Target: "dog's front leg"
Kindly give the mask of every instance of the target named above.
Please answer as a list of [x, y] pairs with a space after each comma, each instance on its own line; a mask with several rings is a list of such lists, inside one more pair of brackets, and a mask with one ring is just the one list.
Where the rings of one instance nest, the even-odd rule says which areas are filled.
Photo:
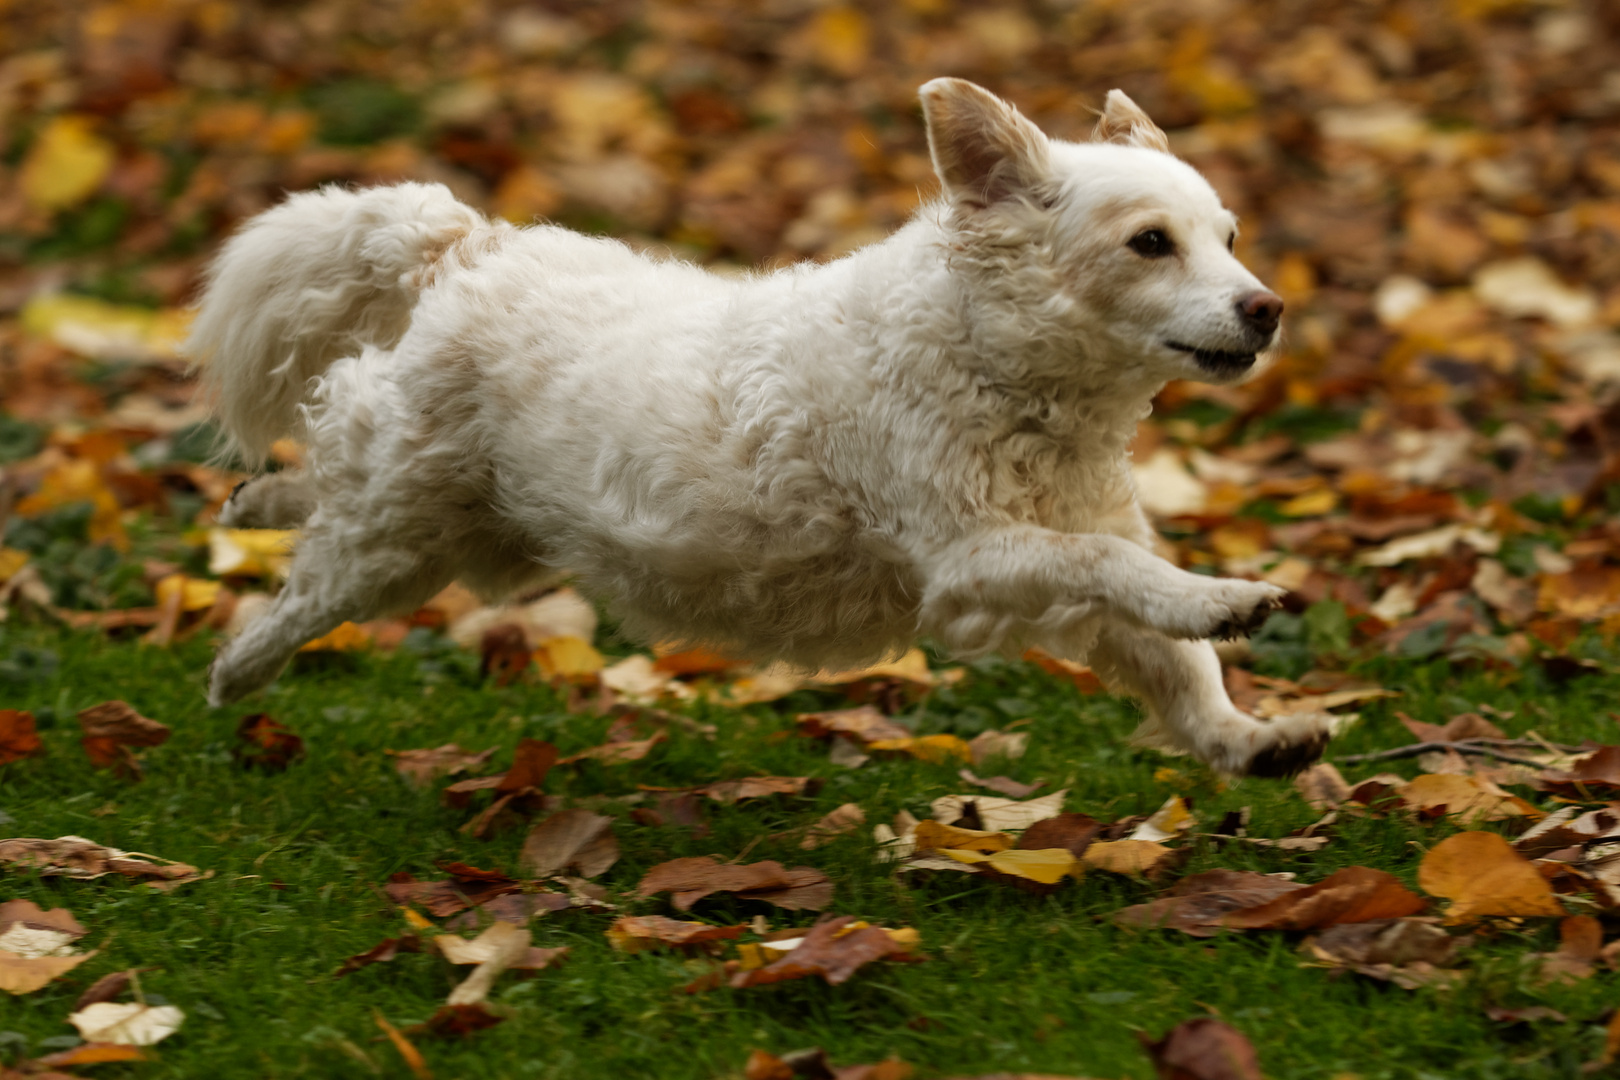
[[1278, 777], [1291, 775], [1318, 760], [1332, 732], [1324, 714], [1297, 714], [1262, 722], [1234, 706], [1223, 685], [1219, 660], [1210, 642], [1176, 641], [1149, 630], [1115, 624], [1104, 627], [1088, 656], [1090, 663], [1107, 685], [1141, 698], [1150, 715], [1134, 736], [1140, 744], [1188, 753], [1220, 772], [1236, 776]]
[[1253, 631], [1280, 602], [1283, 590], [1265, 583], [1208, 577], [1183, 571], [1129, 540], [1106, 534], [1070, 534], [1030, 525], [1012, 525], [959, 540], [924, 561], [926, 583], [921, 615], [922, 629], [961, 654], [992, 651], [1011, 633], [1032, 626], [1048, 632], [1093, 616], [1108, 617], [1179, 639], [1229, 637]]

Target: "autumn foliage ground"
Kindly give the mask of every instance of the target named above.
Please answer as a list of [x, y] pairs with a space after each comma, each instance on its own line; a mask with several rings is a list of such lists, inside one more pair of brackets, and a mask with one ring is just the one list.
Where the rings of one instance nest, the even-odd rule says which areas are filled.
[[[1415, 989], [1304, 963], [1303, 929], [1228, 930], [1205, 937], [1116, 925], [1112, 916], [1206, 870], [1284, 873], [1309, 886], [1353, 865], [1388, 872], [1423, 897], [1430, 935], [1446, 907], [1420, 868], [1459, 831], [1516, 837], [1538, 814], [1615, 799], [1620, 773], [1600, 752], [1584, 781], [1550, 776], [1580, 755], [1555, 748], [1618, 743], [1620, 585], [1620, 90], [1613, 6], [1492, 1], [1326, 3], [551, 2], [130, 2], [0, 5], [0, 709], [30, 712], [38, 746], [8, 718], [0, 768], [0, 834], [43, 839], [71, 835], [181, 861], [213, 875], [163, 892], [116, 878], [76, 882], [8, 868], [0, 896], [72, 911], [98, 954], [61, 978], [0, 1003], [0, 1062], [17, 1069], [77, 1043], [65, 1019], [98, 976], [139, 967], [146, 1001], [182, 1007], [186, 1023], [139, 1062], [95, 1066], [101, 1076], [397, 1076], [404, 1065], [379, 1016], [440, 1076], [780, 1077], [752, 1054], [822, 1046], [836, 1066], [904, 1060], [920, 1079], [998, 1073], [1147, 1078], [1154, 1069], [1140, 1042], [1192, 1017], [1216, 1017], [1250, 1040], [1268, 1077], [1561, 1077], [1608, 1068], [1620, 1047], [1613, 951], [1549, 978], [1561, 934], [1603, 946], [1620, 893], [1603, 835], [1536, 855], [1569, 920], [1496, 911], [1444, 927], [1464, 947]], [[1210, 833], [1281, 839], [1323, 818], [1289, 783], [1222, 784], [1200, 767], [1125, 746], [1135, 709], [1052, 661], [976, 663], [953, 682], [878, 681], [874, 702], [922, 743], [850, 769], [797, 729], [797, 714], [850, 707], [845, 688], [812, 685], [748, 706], [666, 699], [664, 707], [716, 730], [667, 722], [642, 757], [553, 765], [519, 819], [464, 832], [476, 811], [406, 782], [385, 750], [489, 747], [496, 775], [526, 739], [551, 743], [564, 760], [625, 734], [598, 710], [600, 665], [639, 651], [605, 625], [592, 642], [501, 623], [457, 646], [444, 608], [326, 639], [246, 711], [207, 709], [201, 686], [216, 634], [276, 584], [283, 539], [210, 529], [236, 473], [206, 459], [212, 436], [175, 349], [201, 266], [237, 221], [314, 184], [438, 180], [484, 211], [525, 222], [540, 216], [728, 271], [838, 255], [886, 234], [933, 192], [915, 87], [947, 73], [983, 81], [1059, 137], [1083, 138], [1107, 89], [1126, 88], [1244, 219], [1238, 253], [1288, 300], [1284, 356], [1244, 388], [1167, 387], [1135, 450], [1145, 499], [1181, 565], [1269, 579], [1292, 590], [1288, 608], [1230, 657], [1229, 685], [1247, 706], [1360, 712], [1330, 751], [1353, 786], [1381, 772], [1450, 778], [1359, 787], [1317, 844], [1267, 847]], [[394, 874], [441, 881], [447, 863], [517, 872], [530, 824], [564, 806], [608, 815], [620, 857], [593, 878], [616, 911], [558, 910], [530, 923], [534, 946], [570, 950], [554, 967], [500, 977], [486, 1005], [502, 1022], [465, 1036], [419, 1032], [466, 973], [426, 949], [334, 977], [344, 960], [423, 927], [385, 892]], [[975, 788], [928, 752], [989, 731], [1027, 734], [1023, 757], [995, 756], [974, 769], [1067, 793], [1064, 809], [1112, 824], [1188, 799], [1195, 820], [1152, 879], [1090, 865], [1047, 892], [953, 869], [896, 872], [870, 828]], [[834, 885], [826, 913], [914, 931], [924, 963], [873, 961], [836, 986], [818, 979], [680, 993], [739, 955], [615, 950], [607, 931], [620, 916], [660, 915], [771, 931], [810, 927], [819, 914], [716, 893], [683, 912], [636, 887], [656, 864], [698, 856], [816, 868]], [[763, 775], [821, 780], [814, 794], [706, 805], [707, 830], [648, 818], [649, 792]], [[1343, 762], [1412, 743], [1415, 723], [1498, 725], [1519, 765], [1477, 753]], [[136, 747], [80, 726], [123, 723], [114, 699], [173, 729]], [[804, 851], [805, 829], [849, 803], [866, 824]], [[1459, 783], [1491, 811], [1458, 820]]]

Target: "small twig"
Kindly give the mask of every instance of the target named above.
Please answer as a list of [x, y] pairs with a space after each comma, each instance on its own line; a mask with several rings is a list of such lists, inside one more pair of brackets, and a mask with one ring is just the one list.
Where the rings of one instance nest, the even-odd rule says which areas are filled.
[[1486, 756], [1506, 762], [1544, 769], [1543, 763], [1527, 758], [1509, 754], [1488, 746], [1457, 742], [1433, 741], [1419, 743], [1380, 752], [1356, 755], [1348, 755], [1336, 759], [1340, 764], [1360, 763], [1410, 757], [1433, 751], [1455, 750], [1460, 753]]

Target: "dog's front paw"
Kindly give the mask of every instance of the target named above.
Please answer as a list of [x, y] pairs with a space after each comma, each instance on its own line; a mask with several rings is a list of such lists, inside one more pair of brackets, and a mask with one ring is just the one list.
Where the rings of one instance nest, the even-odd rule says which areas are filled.
[[1261, 627], [1271, 613], [1281, 608], [1286, 591], [1268, 583], [1223, 578], [1199, 580], [1195, 589], [1178, 603], [1166, 605], [1162, 619], [1149, 623], [1156, 629], [1172, 637], [1191, 640], [1214, 639], [1227, 640], [1248, 635]]
[[1276, 718], [1261, 728], [1256, 741], [1263, 744], [1250, 756], [1240, 775], [1268, 778], [1290, 778], [1320, 760], [1332, 733], [1330, 718], [1319, 714], [1295, 714]]

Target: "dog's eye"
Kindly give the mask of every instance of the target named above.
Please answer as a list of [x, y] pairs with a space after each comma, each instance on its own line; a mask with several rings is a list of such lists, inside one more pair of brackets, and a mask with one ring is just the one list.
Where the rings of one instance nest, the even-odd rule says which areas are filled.
[[1228, 237], [1226, 244], [1229, 253], [1235, 253], [1235, 233]]
[[1128, 245], [1135, 252], [1145, 258], [1162, 258], [1173, 254], [1175, 250], [1174, 245], [1167, 233], [1160, 229], [1148, 229], [1137, 234], [1129, 240]]

